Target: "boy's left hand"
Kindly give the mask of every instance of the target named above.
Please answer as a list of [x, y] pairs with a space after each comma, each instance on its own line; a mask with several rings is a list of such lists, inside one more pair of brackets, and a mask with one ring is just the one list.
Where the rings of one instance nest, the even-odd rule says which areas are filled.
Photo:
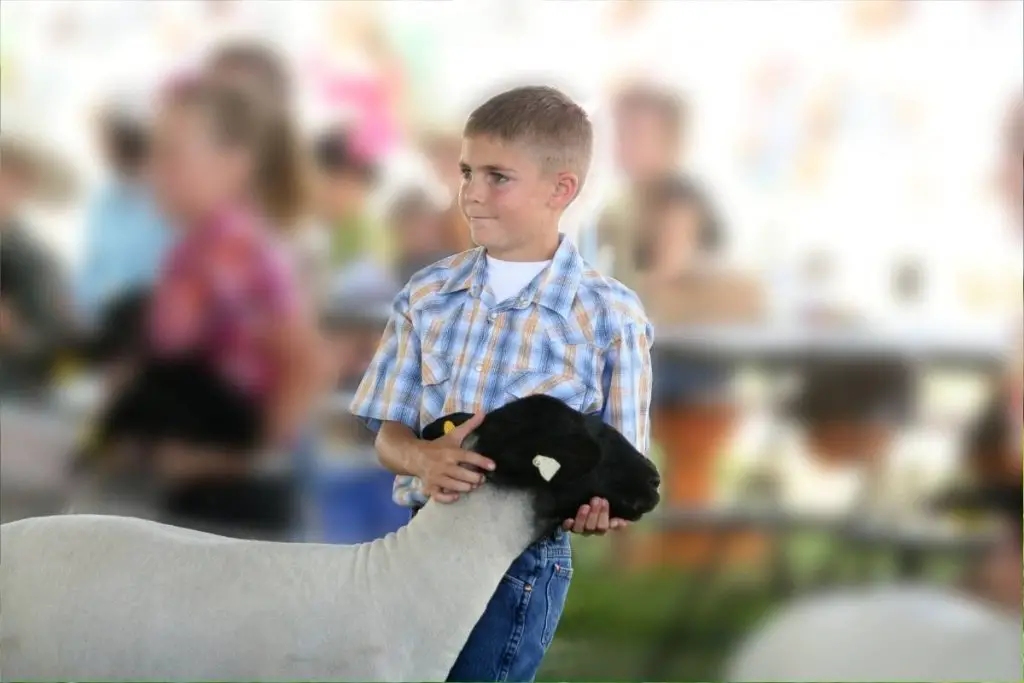
[[630, 523], [625, 520], [609, 517], [609, 504], [607, 500], [598, 498], [593, 498], [590, 503], [581, 506], [575, 519], [570, 518], [563, 521], [563, 530], [586, 535], [604, 535], [607, 531], [625, 528]]

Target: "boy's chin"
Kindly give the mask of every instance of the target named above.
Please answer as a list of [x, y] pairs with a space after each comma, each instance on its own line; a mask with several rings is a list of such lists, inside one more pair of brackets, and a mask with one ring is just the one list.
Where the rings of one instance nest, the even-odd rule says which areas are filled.
[[470, 227], [470, 235], [473, 242], [479, 246], [486, 248], [500, 248], [506, 241], [505, 234], [500, 225], [497, 221], [490, 220], [486, 221], [472, 221]]

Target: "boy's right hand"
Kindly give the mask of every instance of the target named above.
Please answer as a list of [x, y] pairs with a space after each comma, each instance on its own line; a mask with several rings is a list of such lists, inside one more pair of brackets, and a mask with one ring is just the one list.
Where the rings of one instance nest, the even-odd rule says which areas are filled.
[[493, 461], [475, 452], [463, 450], [459, 445], [483, 421], [484, 413], [478, 413], [439, 439], [417, 442], [414, 456], [415, 470], [414, 474], [423, 482], [424, 493], [434, 500], [444, 503], [450, 503], [458, 499], [460, 493], [468, 492], [477, 487], [484, 481], [484, 475], [467, 468], [463, 465], [473, 465], [485, 471], [493, 471], [495, 467]]

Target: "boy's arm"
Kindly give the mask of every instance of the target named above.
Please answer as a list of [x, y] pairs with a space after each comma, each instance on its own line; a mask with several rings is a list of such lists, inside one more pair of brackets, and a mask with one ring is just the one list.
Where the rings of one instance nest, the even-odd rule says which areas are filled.
[[624, 324], [620, 333], [609, 349], [606, 359], [603, 381], [605, 401], [602, 412], [602, 420], [618, 429], [641, 453], [648, 454], [650, 442], [650, 415], [652, 388], [651, 348], [653, 341], [653, 328], [647, 320], [632, 320]]
[[362, 419], [365, 425], [375, 433], [379, 433], [384, 422], [397, 422], [405, 425], [415, 436], [419, 430], [419, 408], [421, 403], [422, 385], [420, 344], [413, 325], [410, 310], [410, 291], [408, 284], [396, 297], [392, 306], [392, 312], [374, 356], [359, 385], [350, 407], [352, 414]]
[[406, 487], [411, 483], [401, 475], [413, 475], [423, 480], [423, 493], [441, 502], [450, 502], [482, 481], [481, 475], [461, 466], [463, 462], [493, 470], [493, 463], [482, 456], [464, 451], [457, 446], [482, 419], [482, 414], [474, 417], [437, 441], [425, 442], [418, 439], [422, 381], [420, 368], [421, 350], [410, 313], [410, 288], [408, 284], [395, 299], [392, 313], [376, 352], [358, 388], [349, 410], [377, 434], [375, 445], [381, 464], [401, 478], [395, 483]]
[[[646, 455], [649, 449], [650, 411], [652, 388], [651, 350], [654, 330], [646, 319], [631, 319], [623, 325], [619, 334], [608, 349], [602, 380], [605, 400], [602, 410], [602, 419], [620, 431], [638, 450]], [[604, 534], [610, 529], [617, 529], [628, 525], [623, 520], [612, 518], [607, 500], [597, 500], [595, 505], [583, 504], [575, 517], [564, 520], [562, 529], [581, 534]]]

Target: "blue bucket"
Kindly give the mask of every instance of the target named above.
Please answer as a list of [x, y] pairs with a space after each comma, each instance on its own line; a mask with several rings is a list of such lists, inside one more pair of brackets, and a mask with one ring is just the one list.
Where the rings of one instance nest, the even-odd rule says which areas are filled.
[[321, 471], [313, 484], [311, 513], [313, 517], [312, 524], [317, 531], [318, 538], [310, 539], [327, 543], [348, 544], [372, 541], [400, 528], [409, 521], [409, 510], [392, 502], [392, 487], [394, 475], [380, 467], [365, 466]]

